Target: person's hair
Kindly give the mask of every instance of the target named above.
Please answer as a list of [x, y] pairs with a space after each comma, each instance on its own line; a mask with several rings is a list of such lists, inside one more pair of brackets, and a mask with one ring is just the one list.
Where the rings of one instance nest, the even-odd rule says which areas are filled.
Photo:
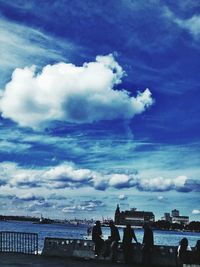
[[200, 240], [197, 240], [196, 244], [195, 249], [196, 250], [200, 252]]
[[186, 250], [188, 245], [188, 239], [187, 238], [183, 238], [183, 240], [182, 238], [180, 242], [181, 250]]
[[143, 224], [143, 228], [146, 229], [150, 228], [150, 227], [149, 223], [146, 222]]
[[114, 222], [112, 220], [110, 221], [109, 222], [109, 226], [114, 226]]

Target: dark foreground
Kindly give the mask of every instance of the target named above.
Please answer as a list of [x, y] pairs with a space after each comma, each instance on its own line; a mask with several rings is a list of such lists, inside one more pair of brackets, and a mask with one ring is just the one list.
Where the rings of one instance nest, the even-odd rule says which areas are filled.
[[[120, 263], [111, 263], [102, 261], [92, 260], [82, 260], [66, 258], [37, 256], [32, 255], [14, 254], [0, 253], [0, 267], [108, 267], [121, 266], [125, 266], [124, 264]], [[138, 267], [140, 266], [132, 265], [132, 267]]]

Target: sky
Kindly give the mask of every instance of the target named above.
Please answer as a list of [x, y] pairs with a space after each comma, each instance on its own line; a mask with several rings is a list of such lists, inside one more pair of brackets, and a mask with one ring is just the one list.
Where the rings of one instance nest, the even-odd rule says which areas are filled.
[[150, 0], [146, 1], [128, 0], [28, 0], [0, 0], [0, 186], [0, 214], [39, 216], [64, 219], [83, 218], [91, 219], [113, 218], [117, 203], [123, 211], [133, 208], [146, 211], [153, 211], [157, 219], [161, 218], [164, 212], [169, 212], [173, 209], [178, 209], [181, 215], [188, 215], [191, 220], [200, 221], [200, 107], [199, 103], [200, 95], [200, 2], [189, 0]]

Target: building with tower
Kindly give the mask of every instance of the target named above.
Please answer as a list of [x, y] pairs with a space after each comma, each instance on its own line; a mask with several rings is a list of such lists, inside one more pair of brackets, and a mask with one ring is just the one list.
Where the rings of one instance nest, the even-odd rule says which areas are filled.
[[139, 211], [135, 208], [131, 209], [132, 210], [121, 211], [119, 206], [118, 204], [115, 213], [115, 224], [118, 225], [125, 225], [129, 223], [130, 224], [133, 226], [143, 226], [145, 222], [146, 223], [152, 223], [155, 221], [155, 217], [153, 213], [154, 212], [144, 211]]

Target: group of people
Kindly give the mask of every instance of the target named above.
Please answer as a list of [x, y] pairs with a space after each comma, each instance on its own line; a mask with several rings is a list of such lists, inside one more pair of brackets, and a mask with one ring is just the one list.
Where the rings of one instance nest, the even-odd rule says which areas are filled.
[[200, 240], [198, 240], [194, 249], [195, 250], [192, 250], [188, 243], [188, 239], [187, 238], [183, 238], [180, 242], [180, 244], [177, 251], [177, 256], [178, 264], [176, 265], [182, 266], [182, 264], [188, 264], [192, 263], [196, 264], [200, 264]]
[[[96, 221], [96, 223], [92, 230], [92, 239], [95, 245], [95, 254], [97, 258], [100, 254], [105, 257], [110, 256], [113, 262], [117, 261], [117, 254], [118, 244], [120, 240], [120, 236], [118, 228], [115, 225], [113, 221], [110, 221], [109, 225], [110, 229], [110, 235], [106, 241], [103, 240], [102, 235], [101, 225], [100, 221]], [[124, 229], [122, 241], [122, 245], [125, 263], [131, 263], [132, 261], [133, 248], [132, 243], [133, 239], [136, 243], [138, 243], [134, 230], [129, 223], [128, 223]], [[143, 246], [143, 264], [146, 266], [150, 266], [151, 261], [151, 257], [154, 243], [153, 234], [152, 230], [148, 224], [144, 224], [144, 234], [142, 246]]]

